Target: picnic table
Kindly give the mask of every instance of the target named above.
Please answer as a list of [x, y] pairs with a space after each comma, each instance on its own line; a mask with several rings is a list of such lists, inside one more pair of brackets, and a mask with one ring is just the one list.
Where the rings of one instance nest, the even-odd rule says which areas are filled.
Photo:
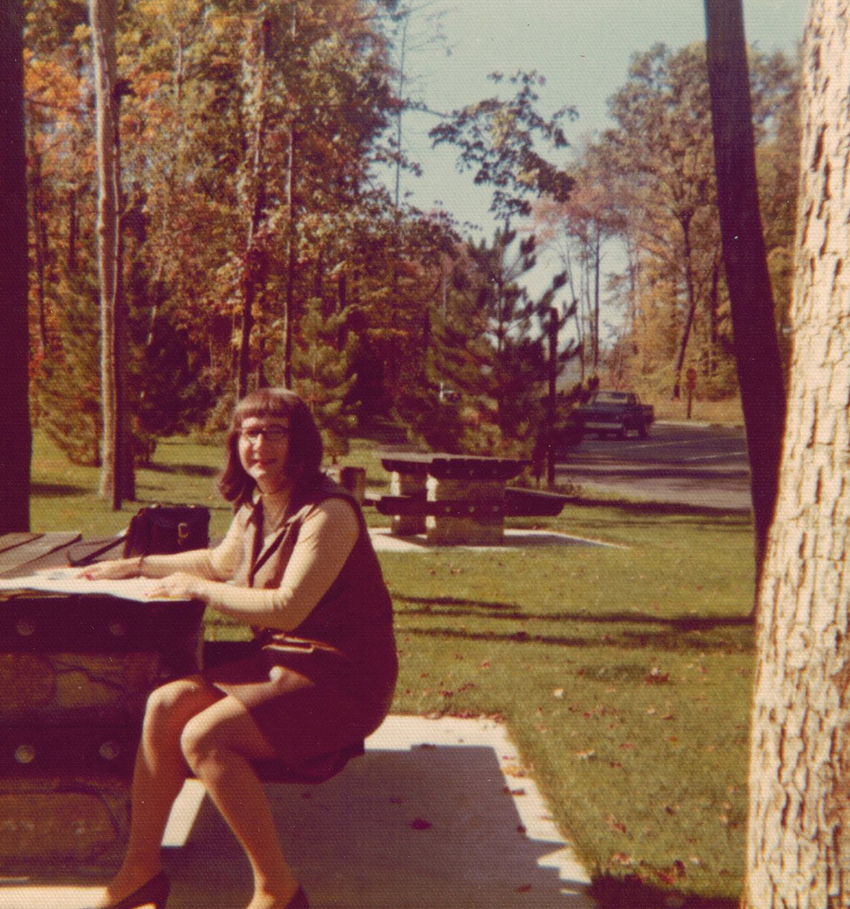
[[[7, 870], [23, 866], [114, 863], [123, 851], [129, 824], [129, 782], [147, 694], [163, 682], [195, 670], [201, 655], [203, 603], [195, 602], [137, 602], [113, 596], [52, 593], [30, 590], [23, 581], [21, 590], [0, 590], [0, 681], [4, 694], [0, 704], [0, 868]], [[87, 544], [78, 533], [0, 535], [0, 578], [21, 578], [39, 570], [69, 566], [69, 553], [78, 557], [99, 544]]]
[[566, 501], [566, 497], [532, 490], [508, 488], [506, 482], [518, 476], [529, 461], [521, 459], [435, 453], [401, 452], [382, 454], [382, 466], [391, 474], [390, 494], [376, 499], [375, 506], [380, 513], [392, 516], [391, 533], [401, 536], [425, 533], [429, 545], [498, 545], [504, 541], [504, 517], [558, 515]]

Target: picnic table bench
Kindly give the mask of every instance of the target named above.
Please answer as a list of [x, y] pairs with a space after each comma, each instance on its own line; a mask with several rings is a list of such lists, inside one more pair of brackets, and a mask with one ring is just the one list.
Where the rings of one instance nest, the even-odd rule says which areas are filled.
[[402, 536], [425, 533], [428, 543], [436, 545], [497, 545], [503, 542], [505, 516], [551, 516], [559, 514], [567, 498], [562, 496], [531, 490], [506, 487], [507, 482], [516, 477], [529, 462], [521, 459], [433, 453], [401, 452], [381, 455], [383, 468], [391, 473], [390, 494], [375, 500], [375, 506], [380, 513], [392, 516], [391, 533]]

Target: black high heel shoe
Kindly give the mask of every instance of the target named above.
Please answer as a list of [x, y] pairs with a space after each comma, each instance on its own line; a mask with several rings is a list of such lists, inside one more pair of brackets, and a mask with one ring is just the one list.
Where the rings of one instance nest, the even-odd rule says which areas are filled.
[[164, 909], [170, 890], [170, 882], [165, 872], [160, 872], [128, 896], [118, 902], [109, 905], [108, 909], [137, 909], [151, 905], [158, 909]]
[[285, 908], [286, 909], [310, 909], [306, 894], [301, 886], [295, 894]]

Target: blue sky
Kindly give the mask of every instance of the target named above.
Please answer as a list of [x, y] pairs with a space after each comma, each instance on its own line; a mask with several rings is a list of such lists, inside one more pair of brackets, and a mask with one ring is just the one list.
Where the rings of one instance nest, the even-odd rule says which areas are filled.
[[[496, 70], [509, 74], [519, 69], [535, 70], [547, 78], [540, 102], [550, 112], [566, 105], [577, 107], [579, 119], [566, 128], [571, 143], [580, 146], [582, 139], [607, 126], [607, 99], [626, 81], [631, 56], [661, 41], [674, 49], [705, 37], [703, 0], [523, 0], [458, 0], [423, 2], [423, 7], [410, 26], [423, 37], [433, 30], [426, 17], [443, 10], [440, 26], [446, 40], [433, 42], [408, 56], [408, 71], [416, 79], [411, 92], [433, 110], [448, 111], [497, 93], [498, 89], [486, 76]], [[473, 186], [471, 173], [457, 174], [453, 148], [431, 149], [426, 132], [437, 122], [433, 116], [410, 112], [404, 120], [405, 139], [411, 157], [423, 164], [424, 177], [405, 176], [401, 189], [411, 193], [411, 202], [428, 211], [438, 200], [459, 219], [477, 223], [489, 238], [494, 225], [487, 211], [491, 199], [488, 189]], [[802, 37], [807, 0], [743, 0], [747, 40], [767, 52], [780, 48], [791, 55]]]

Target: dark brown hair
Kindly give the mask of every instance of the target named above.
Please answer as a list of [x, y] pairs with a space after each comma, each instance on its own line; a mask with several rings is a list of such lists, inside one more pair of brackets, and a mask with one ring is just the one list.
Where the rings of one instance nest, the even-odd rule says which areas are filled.
[[256, 482], [244, 471], [239, 454], [239, 439], [243, 420], [254, 417], [288, 418], [290, 427], [286, 469], [294, 484], [293, 502], [303, 499], [319, 480], [323, 449], [321, 436], [309, 408], [298, 395], [288, 389], [276, 388], [263, 388], [246, 395], [235, 407], [227, 440], [227, 460], [218, 484], [219, 491], [236, 509], [252, 499]]

